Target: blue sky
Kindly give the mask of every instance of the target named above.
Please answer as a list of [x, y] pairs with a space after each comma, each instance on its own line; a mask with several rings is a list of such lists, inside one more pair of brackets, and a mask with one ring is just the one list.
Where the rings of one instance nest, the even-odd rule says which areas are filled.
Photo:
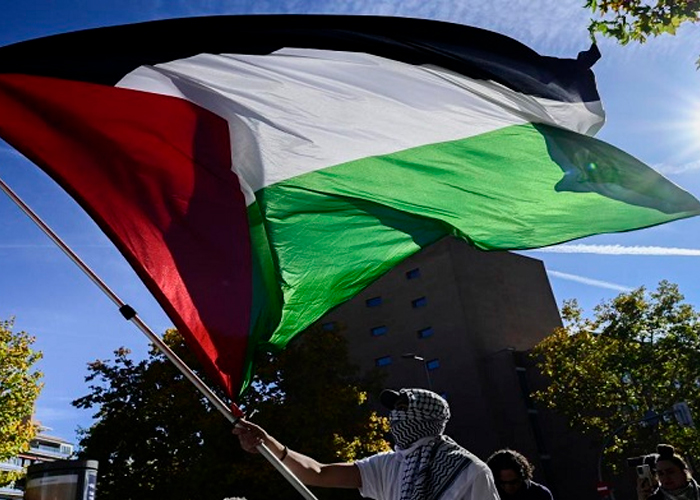
[[[4, 195], [0, 195], [0, 319], [15, 317], [15, 328], [36, 335], [35, 347], [45, 354], [39, 368], [44, 372], [45, 386], [37, 406], [37, 417], [56, 434], [74, 440], [76, 427], [90, 425], [90, 413], [71, 408], [70, 401], [87, 393], [86, 364], [92, 360], [110, 358], [114, 349], [127, 345], [138, 357], [147, 353], [148, 341], [134, 326], [124, 320], [113, 305]], [[27, 0], [3, 3], [0, 19], [0, 45], [71, 30], [174, 17], [244, 13], [335, 13], [389, 15], [438, 19], [482, 27], [504, 33], [549, 56], [572, 57], [590, 45], [586, 27], [591, 13], [583, 8], [584, 0], [381, 1], [245, 1]], [[695, 61], [700, 54], [700, 27], [688, 26], [675, 37], [666, 36], [642, 45], [620, 46], [609, 40], [598, 40], [603, 57], [594, 67], [608, 119], [598, 137], [640, 158], [700, 199], [700, 72], [695, 70]], [[566, 245], [522, 253], [544, 261], [558, 305], [565, 299], [576, 298], [588, 313], [599, 303], [640, 285], [652, 289], [663, 279], [678, 283], [688, 302], [700, 309], [700, 288], [697, 284], [700, 252], [700, 217], [643, 230], [588, 238]], [[40, 171], [0, 141], [0, 176], [72, 247], [123, 300], [133, 306], [152, 329], [160, 333], [171, 324], [118, 253], [80, 209]]]

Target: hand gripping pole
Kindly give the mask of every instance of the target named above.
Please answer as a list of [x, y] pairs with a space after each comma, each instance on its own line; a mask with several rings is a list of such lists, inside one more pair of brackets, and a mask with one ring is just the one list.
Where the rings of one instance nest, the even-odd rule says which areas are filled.
[[[136, 325], [148, 338], [209, 401], [234, 425], [239, 419], [231, 410], [177, 355], [174, 351], [139, 318], [135, 310], [123, 301], [72, 251], [55, 232], [0, 178], [0, 189], [53, 241], [93, 282], [117, 306], [124, 317]], [[260, 444], [257, 449], [295, 488], [306, 500], [316, 500], [315, 496], [306, 487], [271, 451], [266, 445]]]

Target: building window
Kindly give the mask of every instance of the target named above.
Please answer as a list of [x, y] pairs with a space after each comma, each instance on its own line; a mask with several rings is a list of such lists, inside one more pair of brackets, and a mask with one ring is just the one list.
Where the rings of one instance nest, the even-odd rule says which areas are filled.
[[382, 304], [382, 300], [381, 296], [377, 296], [366, 300], [366, 306], [369, 307], [377, 307], [381, 305]]
[[392, 360], [391, 356], [382, 356], [384, 357], [376, 358], [375, 361], [375, 365], [378, 367], [382, 367], [387, 366], [392, 364]]
[[430, 371], [437, 370], [440, 366], [440, 364], [439, 359], [432, 359], [434, 360], [427, 361], [425, 367]]
[[336, 327], [336, 323], [334, 322], [327, 322], [322, 325], [322, 330], [325, 331], [335, 331]]
[[418, 331], [418, 338], [422, 339], [427, 338], [433, 336], [434, 332], [433, 328], [432, 327], [428, 327], [422, 329]]
[[415, 268], [406, 272], [406, 278], [409, 280], [415, 279], [420, 277], [421, 273], [419, 268]]
[[412, 307], [415, 308], [419, 308], [424, 307], [427, 305], [427, 301], [426, 297], [421, 297], [412, 301]]
[[382, 325], [383, 326], [378, 326], [371, 329], [371, 335], [375, 337], [384, 335], [387, 333], [388, 329], [386, 326]]

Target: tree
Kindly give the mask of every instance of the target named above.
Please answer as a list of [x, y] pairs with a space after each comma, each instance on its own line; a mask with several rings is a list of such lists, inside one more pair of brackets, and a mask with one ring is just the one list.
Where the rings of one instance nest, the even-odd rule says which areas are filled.
[[[351, 365], [348, 359], [346, 339], [338, 332], [329, 332], [314, 328], [300, 336], [292, 345], [259, 367], [255, 386], [246, 399], [246, 406], [261, 411], [255, 420], [268, 429], [282, 442], [293, 449], [309, 455], [323, 462], [349, 461], [390, 449], [389, 444], [384, 438], [389, 431], [387, 419], [379, 416], [366, 405], [367, 393], [378, 393], [383, 379], [374, 371], [359, 379], [356, 375], [357, 369]], [[282, 493], [289, 490], [288, 485], [280, 483], [277, 473], [269, 467], [263, 467], [262, 458], [247, 464], [253, 468], [248, 470], [255, 490], [273, 482], [277, 486], [267, 498], [283, 498]], [[331, 499], [360, 498], [357, 491], [329, 490], [320, 489], [314, 492], [319, 499]], [[255, 498], [252, 492], [247, 492], [248, 498]], [[298, 492], [289, 498], [298, 498]]]
[[[221, 499], [228, 496], [241, 496], [249, 499], [297, 499], [300, 495], [264, 458], [247, 454], [241, 450], [227, 420], [214, 409], [162, 354], [153, 349], [147, 359], [137, 363], [130, 359], [128, 349], [117, 349], [113, 361], [97, 361], [89, 365], [89, 394], [73, 402], [78, 408], [96, 409], [94, 425], [80, 431], [79, 456], [100, 461], [99, 496], [103, 500], [136, 498], [201, 499]], [[258, 373], [251, 388], [241, 401], [241, 407], [248, 414], [256, 410], [253, 420], [266, 427], [290, 447], [322, 459], [351, 459], [388, 447], [383, 438], [387, 430], [386, 421], [377, 417], [364, 402], [366, 392], [378, 389], [376, 379], [359, 377], [347, 358], [347, 347], [340, 333], [312, 329], [296, 340], [283, 352], [260, 361]], [[165, 342], [207, 382], [206, 377], [176, 331], [170, 329], [164, 336]], [[343, 498], [343, 493], [337, 493], [326, 498]]]
[[[643, 43], [650, 37], [654, 37], [666, 33], [674, 35], [681, 25], [688, 22], [693, 23], [700, 21], [700, 3], [696, 0], [656, 0], [656, 2], [639, 0], [586, 0], [586, 6], [599, 14], [602, 20], [591, 20], [589, 28], [592, 34], [598, 33], [615, 38], [623, 45], [632, 41]], [[700, 68], [700, 58], [698, 64]]]
[[[565, 326], [556, 330], [533, 349], [540, 369], [548, 379], [550, 385], [534, 394], [536, 399], [568, 418], [571, 423], [582, 430], [595, 433], [603, 441], [619, 430], [607, 451], [614, 464], [619, 465], [622, 458], [653, 452], [658, 442], [669, 442], [691, 456], [700, 457], [700, 443], [697, 429], [679, 426], [670, 412], [676, 402], [687, 402], [692, 413], [698, 418], [700, 407], [700, 322], [698, 313], [686, 303], [677, 286], [662, 280], [656, 291], [649, 293], [642, 287], [596, 306], [594, 319], [585, 319], [575, 300], [566, 302], [562, 311]], [[660, 418], [649, 418], [656, 414]]]
[[[31, 349], [34, 339], [25, 332], [13, 332], [13, 320], [0, 321], [0, 462], [28, 450], [30, 442], [36, 434], [36, 428], [32, 420], [34, 404], [41, 390], [41, 373], [33, 369], [34, 364], [41, 358], [41, 354]], [[16, 474], [0, 472], [0, 485], [6, 484], [18, 478]]]

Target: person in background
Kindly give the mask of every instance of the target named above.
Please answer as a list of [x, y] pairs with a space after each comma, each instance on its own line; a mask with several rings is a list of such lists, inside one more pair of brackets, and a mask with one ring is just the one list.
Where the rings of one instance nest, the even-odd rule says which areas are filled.
[[255, 453], [258, 445], [264, 444], [304, 483], [311, 486], [343, 488], [357, 488], [363, 497], [381, 500], [500, 500], [491, 473], [487, 465], [443, 433], [450, 416], [449, 404], [435, 392], [422, 389], [401, 389], [400, 391], [384, 390], [379, 400], [390, 410], [389, 416], [391, 431], [395, 441], [395, 451], [381, 453], [350, 463], [321, 463], [282, 444], [257, 425], [243, 419], [237, 422], [233, 430], [244, 450]]
[[524, 456], [518, 452], [510, 449], [502, 449], [495, 452], [487, 459], [487, 463], [493, 474], [501, 500], [553, 500], [551, 491], [546, 487], [532, 480], [532, 475], [534, 468]]
[[692, 478], [689, 467], [681, 455], [677, 454], [673, 446], [666, 444], [657, 444], [656, 476], [659, 482], [659, 488], [653, 492], [653, 488], [644, 487], [642, 478], [638, 479], [638, 486], [637, 491], [639, 500], [700, 500], [700, 490], [696, 481]]

